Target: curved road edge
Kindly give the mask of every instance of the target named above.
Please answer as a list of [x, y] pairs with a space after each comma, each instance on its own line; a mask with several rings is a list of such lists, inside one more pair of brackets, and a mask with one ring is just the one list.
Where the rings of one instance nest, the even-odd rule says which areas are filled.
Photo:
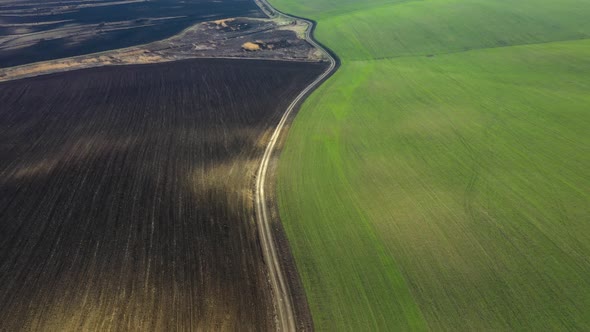
[[278, 15], [285, 17], [304, 21], [309, 24], [305, 34], [305, 40], [313, 46], [322, 51], [328, 58], [330, 65], [317, 79], [312, 82], [292, 101], [283, 114], [272, 135], [266, 147], [256, 176], [255, 193], [255, 209], [257, 226], [264, 258], [267, 267], [275, 304], [277, 331], [297, 331], [297, 325], [294, 308], [293, 297], [289, 289], [287, 278], [281, 264], [279, 255], [271, 226], [271, 213], [265, 193], [265, 189], [269, 164], [274, 154], [276, 145], [284, 131], [285, 126], [294, 112], [298, 109], [304, 99], [334, 73], [340, 65], [340, 59], [329, 49], [313, 39], [313, 35], [317, 22], [308, 19], [286, 14], [277, 10], [269, 4], [267, 0], [255, 0], [256, 4], [270, 17]]

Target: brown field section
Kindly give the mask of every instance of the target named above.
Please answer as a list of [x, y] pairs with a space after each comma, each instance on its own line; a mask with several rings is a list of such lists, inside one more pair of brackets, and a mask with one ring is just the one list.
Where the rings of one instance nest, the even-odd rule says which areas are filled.
[[241, 60], [206, 60], [202, 59], [162, 64], [97, 68], [0, 83], [0, 306], [0, 326], [8, 331], [31, 330], [159, 330], [199, 329], [206, 330], [270, 330], [274, 328], [273, 310], [253, 214], [252, 189], [253, 179], [268, 133], [291, 100], [325, 68], [323, 64]]

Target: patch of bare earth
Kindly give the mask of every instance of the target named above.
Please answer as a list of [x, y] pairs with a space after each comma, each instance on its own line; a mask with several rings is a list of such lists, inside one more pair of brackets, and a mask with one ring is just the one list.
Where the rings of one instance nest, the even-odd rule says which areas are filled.
[[303, 37], [302, 33], [307, 27], [307, 23], [291, 20], [273, 19], [231, 18], [201, 23], [187, 29], [176, 36], [160, 41], [140, 46], [87, 55], [48, 61], [14, 67], [0, 68], [0, 81], [5, 81], [51, 73], [109, 65], [143, 64], [173, 61], [196, 58], [211, 58], [216, 57], [239, 58], [251, 58], [279, 60], [287, 60], [307, 62], [320, 62], [326, 60], [322, 52], [311, 46]]
[[257, 51], [261, 49], [260, 45], [256, 43], [251, 42], [247, 42], [243, 44], [242, 43], [242, 48], [247, 51]]

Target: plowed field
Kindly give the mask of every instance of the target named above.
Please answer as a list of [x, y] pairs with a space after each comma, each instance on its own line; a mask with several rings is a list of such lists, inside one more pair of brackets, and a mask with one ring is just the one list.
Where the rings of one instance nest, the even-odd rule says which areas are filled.
[[0, 84], [0, 298], [0, 326], [7, 330], [154, 330], [169, 331], [179, 329], [274, 329], [272, 303], [253, 215], [253, 178], [270, 131], [293, 98], [326, 67], [320, 64], [241, 60], [192, 60], [156, 65], [109, 67], [55, 74]]

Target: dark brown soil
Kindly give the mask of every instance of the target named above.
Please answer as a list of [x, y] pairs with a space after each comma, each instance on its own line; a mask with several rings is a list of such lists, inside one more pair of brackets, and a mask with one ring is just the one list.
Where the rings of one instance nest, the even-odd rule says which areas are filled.
[[271, 330], [274, 326], [272, 303], [253, 215], [252, 192], [253, 178], [269, 132], [290, 101], [326, 67], [322, 64], [240, 60], [191, 60], [156, 65], [109, 67], [55, 74], [0, 84], [0, 325], [3, 330], [156, 330], [167, 331], [183, 329], [224, 330]]

